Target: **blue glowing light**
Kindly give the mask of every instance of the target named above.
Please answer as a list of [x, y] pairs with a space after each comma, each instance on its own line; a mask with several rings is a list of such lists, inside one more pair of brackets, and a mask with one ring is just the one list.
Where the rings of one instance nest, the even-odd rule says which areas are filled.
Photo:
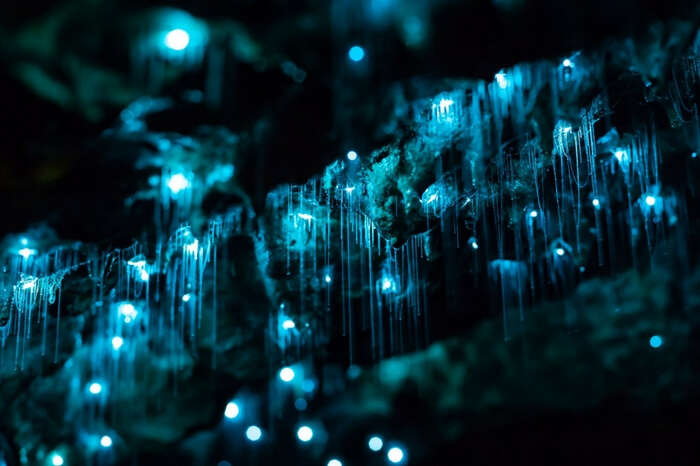
[[573, 67], [573, 62], [568, 58], [567, 58], [562, 61], [562, 66], [565, 67], [569, 68]]
[[297, 430], [297, 436], [300, 441], [305, 442], [309, 442], [313, 437], [313, 431], [309, 426], [303, 425]]
[[110, 436], [106, 435], [105, 435], [101, 437], [100, 441], [100, 445], [105, 448], [108, 448], [112, 446], [113, 442]]
[[133, 304], [127, 302], [119, 303], [117, 310], [118, 310], [118, 315], [122, 317], [124, 322], [128, 324], [134, 320], [137, 316], [138, 312]]
[[656, 199], [655, 197], [651, 195], [647, 195], [645, 198], [645, 203], [650, 207], [655, 205], [656, 203]]
[[182, 191], [186, 189], [190, 186], [190, 182], [184, 174], [180, 173], [176, 173], [170, 177], [167, 183], [168, 187], [171, 191], [175, 195]]
[[314, 391], [316, 387], [316, 383], [311, 379], [305, 379], [302, 384], [302, 388], [304, 392], [309, 393], [313, 392]]
[[111, 339], [111, 343], [114, 350], [117, 351], [122, 347], [124, 342], [122, 337], [118, 336], [116, 336]]
[[692, 152], [691, 157], [692, 158], [697, 158], [697, 152]]
[[24, 246], [28, 245], [28, 239], [26, 238], [21, 238], [20, 243]]
[[254, 425], [247, 427], [246, 434], [246, 436], [250, 441], [255, 442], [261, 439], [262, 435], [262, 431], [258, 426]]
[[659, 348], [663, 343], [663, 338], [658, 335], [654, 335], [649, 339], [649, 343], [652, 348]]
[[18, 254], [24, 258], [25, 260], [29, 258], [29, 257], [37, 254], [37, 250], [28, 248], [24, 247], [26, 248], [19, 249]]
[[282, 324], [283, 329], [287, 330], [295, 328], [295, 324], [293, 320], [289, 319], [286, 319]]
[[536, 218], [538, 216], [538, 212], [536, 210], [532, 210], [529, 215], [530, 215], [531, 218]]
[[144, 269], [141, 269], [139, 275], [140, 280], [144, 282], [148, 282], [150, 277], [148, 272]]
[[558, 256], [563, 256], [565, 254], [565, 250], [562, 248], [557, 248], [556, 247], [555, 252]]
[[469, 237], [468, 244], [473, 248], [471, 249], [477, 250], [479, 247], [477, 240], [473, 237], [471, 237], [470, 239]]
[[404, 456], [404, 453], [402, 449], [398, 447], [393, 447], [389, 449], [387, 453], [387, 457], [391, 463], [399, 463], [403, 460]]
[[353, 161], [357, 159], [358, 157], [358, 155], [356, 151], [352, 150], [347, 153], [347, 158], [351, 161]]
[[600, 202], [598, 198], [593, 198], [592, 203], [593, 206], [597, 208], [600, 206]]
[[303, 398], [297, 398], [294, 403], [295, 408], [300, 411], [305, 411], [308, 406], [308, 405], [307, 401]]
[[224, 415], [224, 416], [229, 419], [234, 419], [239, 416], [240, 411], [239, 406], [234, 402], [228, 402], [225, 408]]
[[333, 458], [328, 461], [327, 466], [343, 466], [341, 461], [335, 458]]
[[383, 446], [383, 441], [381, 437], [377, 436], [373, 436], [369, 439], [368, 444], [368, 446], [371, 450], [376, 452], [377, 451], [381, 450]]
[[191, 294], [189, 293], [182, 295], [182, 301], [185, 302], [189, 302], [191, 298]]
[[324, 281], [327, 283], [331, 283], [332, 279], [330, 275], [328, 274], [326, 274], [324, 278]]
[[359, 62], [360, 61], [365, 57], [365, 53], [364, 49], [360, 46], [355, 45], [350, 48], [348, 52], [348, 55], [351, 60], [355, 62]]
[[290, 367], [285, 367], [280, 370], [279, 374], [279, 378], [284, 382], [290, 382], [294, 379], [295, 375], [295, 374], [294, 370]]
[[88, 389], [91, 394], [96, 395], [101, 393], [102, 391], [102, 385], [98, 382], [93, 382], [89, 385]]
[[174, 29], [168, 32], [165, 37], [164, 40], [165, 45], [170, 49], [177, 51], [185, 50], [190, 41], [190, 37], [186, 30], [179, 29]]
[[502, 89], [506, 89], [508, 86], [508, 81], [507, 77], [505, 73], [501, 71], [495, 75], [495, 78], [498, 86]]
[[64, 460], [62, 456], [58, 454], [53, 454], [51, 457], [51, 464], [54, 466], [60, 466], [64, 465]]

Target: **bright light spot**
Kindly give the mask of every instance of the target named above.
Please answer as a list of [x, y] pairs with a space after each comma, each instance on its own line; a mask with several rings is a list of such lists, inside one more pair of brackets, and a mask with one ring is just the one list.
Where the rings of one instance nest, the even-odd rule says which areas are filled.
[[21, 238], [20, 243], [22, 244], [20, 245], [26, 246], [28, 243], [28, 239], [26, 238]]
[[116, 336], [112, 338], [111, 343], [114, 350], [117, 351], [122, 347], [124, 342], [122, 337], [118, 336]]
[[257, 426], [253, 425], [249, 427], [248, 427], [246, 431], [246, 436], [250, 441], [254, 442], [259, 440], [262, 436], [262, 432], [260, 428]]
[[567, 134], [571, 132], [572, 131], [572, 127], [570, 126], [565, 126], [561, 128], [561, 130], [563, 134]]
[[352, 161], [356, 160], [358, 157], [358, 153], [353, 150], [352, 150], [347, 153], [347, 158]]
[[198, 239], [194, 239], [191, 243], [188, 244], [183, 247], [184, 251], [185, 252], [191, 255], [195, 255], [198, 254], [199, 250], [199, 243]]
[[329, 460], [327, 464], [327, 466], [343, 466], [341, 461], [337, 459], [333, 458], [334, 459]]
[[102, 390], [102, 386], [99, 382], [94, 382], [89, 385], [89, 392], [94, 395], [100, 394]]
[[233, 419], [237, 417], [238, 416], [240, 411], [238, 405], [234, 402], [228, 402], [225, 408], [224, 416], [229, 419]]
[[344, 188], [344, 189], [346, 193], [351, 194], [355, 189], [355, 187], [353, 186], [348, 186]]
[[302, 387], [303, 391], [307, 393], [310, 393], [314, 391], [316, 387], [316, 383], [311, 379], [305, 379], [303, 382]]
[[295, 375], [295, 374], [293, 369], [289, 367], [285, 367], [280, 370], [279, 374], [279, 378], [284, 382], [290, 382], [294, 379]]
[[391, 463], [398, 463], [402, 461], [404, 457], [404, 453], [402, 449], [398, 447], [393, 447], [387, 451], [387, 457]]
[[434, 194], [430, 195], [426, 202], [426, 204], [429, 204], [436, 200], [438, 198], [438, 194], [436, 193], [432, 193]]
[[332, 279], [330, 275], [328, 274], [326, 274], [324, 278], [324, 281], [327, 283], [331, 283]]
[[289, 319], [286, 319], [282, 324], [283, 329], [287, 330], [295, 328], [295, 324], [293, 320]]
[[562, 248], [557, 248], [555, 251], [555, 253], [559, 256], [563, 256], [565, 254], [565, 250]]
[[368, 444], [370, 450], [375, 451], [375, 452], [380, 450], [383, 446], [383, 441], [381, 437], [378, 436], [374, 436], [369, 439]]
[[652, 348], [659, 348], [663, 343], [663, 338], [658, 335], [654, 335], [650, 338], [649, 343]]
[[36, 278], [32, 278], [34, 279], [29, 279], [24, 282], [22, 286], [22, 289], [30, 289], [34, 288], [38, 279]]
[[118, 315], [123, 317], [124, 323], [129, 323], [137, 317], [138, 312], [132, 303], [125, 302], [118, 305]]
[[572, 61], [569, 59], [567, 58], [562, 61], [562, 66], [567, 67], [572, 67], [573, 65]]
[[441, 113], [446, 113], [449, 109], [454, 103], [455, 102], [451, 99], [446, 99], [444, 98], [440, 100], [439, 104], [439, 108]]
[[51, 462], [53, 466], [61, 466], [64, 464], [64, 460], [62, 456], [58, 454], [53, 454], [51, 458]]
[[697, 158], [697, 152], [693, 152], [691, 155], [691, 158]]
[[645, 198], [645, 203], [650, 207], [655, 205], [656, 203], [656, 199], [655, 197], [651, 195], [647, 195]]
[[181, 191], [189, 187], [190, 183], [188, 179], [182, 173], [178, 173], [171, 176], [167, 183], [168, 188], [170, 189], [173, 194], [177, 194]]
[[364, 57], [365, 56], [365, 52], [363, 48], [359, 46], [355, 45], [350, 48], [348, 52], [348, 55], [351, 60], [357, 62], [361, 61]]
[[615, 150], [613, 154], [616, 159], [617, 159], [619, 163], [625, 163], [628, 161], [628, 157], [627, 152], [626, 150], [618, 149], [619, 150]]
[[476, 240], [474, 239], [473, 238], [470, 242], [472, 249], [476, 250], [480, 247], [479, 246]]
[[191, 298], [191, 294], [189, 293], [182, 295], [182, 301], [185, 302], [189, 302]]
[[531, 218], [536, 218], [538, 216], [538, 212], [536, 210], [532, 210], [529, 215], [530, 215]]
[[37, 254], [37, 250], [28, 248], [23, 248], [18, 251], [18, 254], [24, 258], [24, 259], [28, 259], [29, 257]]
[[146, 265], [146, 261], [144, 260], [130, 260], [126, 263], [129, 265], [138, 268], [144, 268]]
[[500, 72], [495, 75], [496, 82], [501, 89], [505, 89], [508, 85], [508, 81], [505, 73], [504, 72]]
[[299, 440], [303, 442], [307, 442], [311, 440], [313, 436], [313, 432], [311, 428], [307, 426], [302, 426], [298, 429], [297, 434], [297, 436]]
[[302, 219], [307, 221], [311, 221], [313, 218], [313, 216], [309, 214], [305, 213], [297, 213], [298, 217]]
[[149, 274], [145, 269], [141, 269], [140, 272], [139, 277], [141, 281], [147, 282], [149, 279]]
[[599, 207], [600, 206], [600, 202], [598, 198], [594, 198], [592, 201], [592, 205], [595, 207]]
[[382, 282], [382, 290], [388, 290], [392, 288], [393, 284], [390, 278], [384, 278]]
[[100, 441], [100, 445], [105, 448], [107, 448], [111, 447], [113, 442], [112, 441], [111, 437], [107, 435], [105, 435], [101, 437]]
[[166, 46], [173, 50], [179, 51], [185, 49], [189, 43], [190, 39], [189, 34], [185, 30], [181, 29], [174, 29], [167, 33], [164, 40]]

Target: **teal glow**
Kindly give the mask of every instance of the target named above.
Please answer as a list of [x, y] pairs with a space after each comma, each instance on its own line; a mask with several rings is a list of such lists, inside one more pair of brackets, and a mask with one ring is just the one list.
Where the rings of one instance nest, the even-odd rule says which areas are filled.
[[101, 437], [100, 441], [100, 445], [105, 448], [108, 448], [112, 446], [113, 442], [110, 436], [106, 435], [105, 435]]
[[297, 430], [297, 435], [298, 439], [302, 442], [309, 442], [313, 437], [313, 431], [309, 426], [303, 425]]
[[117, 351], [122, 347], [124, 342], [122, 337], [118, 336], [116, 336], [111, 339], [111, 343], [114, 350]]
[[381, 450], [383, 446], [383, 441], [381, 437], [377, 436], [373, 436], [369, 439], [368, 444], [368, 446], [371, 450], [376, 452], [377, 451]]
[[289, 319], [287, 319], [283, 321], [282, 325], [283, 329], [287, 330], [295, 328], [295, 324], [293, 320]]
[[352, 150], [347, 153], [347, 158], [351, 161], [353, 161], [357, 159], [358, 157], [358, 155], [356, 151]]
[[663, 339], [661, 336], [657, 335], [653, 335], [649, 340], [649, 345], [653, 348], [657, 348], [661, 347], [663, 343]]
[[328, 461], [327, 466], [343, 466], [342, 462], [340, 460], [333, 458]]
[[54, 466], [60, 466], [64, 465], [64, 460], [62, 456], [58, 454], [53, 454], [51, 457], [51, 464]]
[[175, 195], [182, 191], [190, 186], [190, 182], [184, 174], [180, 173], [176, 173], [169, 178], [167, 185], [171, 192]]
[[350, 48], [348, 52], [348, 55], [351, 60], [357, 62], [361, 61], [365, 56], [365, 52], [363, 48], [359, 46], [355, 45]]
[[294, 379], [295, 375], [295, 374], [294, 370], [290, 367], [285, 367], [280, 370], [279, 374], [279, 378], [284, 382], [290, 382]]
[[656, 199], [655, 197], [651, 195], [647, 195], [645, 198], [645, 203], [650, 207], [655, 205], [656, 203]]
[[234, 402], [228, 402], [225, 408], [224, 416], [229, 419], [233, 419], [237, 418], [240, 412], [239, 406]]
[[96, 395], [100, 394], [102, 391], [102, 386], [99, 382], [94, 382], [89, 385], [88, 389], [91, 394]]
[[188, 33], [185, 30], [177, 28], [179, 29], [174, 29], [168, 32], [165, 37], [164, 40], [165, 45], [169, 48], [176, 51], [184, 50], [190, 42], [190, 38]]
[[400, 463], [404, 458], [404, 453], [402, 449], [398, 447], [393, 447], [389, 449], [387, 453], [387, 457], [391, 463]]
[[257, 426], [256, 425], [252, 425], [247, 428], [246, 432], [246, 436], [251, 442], [255, 442], [260, 440], [262, 436], [262, 430]]

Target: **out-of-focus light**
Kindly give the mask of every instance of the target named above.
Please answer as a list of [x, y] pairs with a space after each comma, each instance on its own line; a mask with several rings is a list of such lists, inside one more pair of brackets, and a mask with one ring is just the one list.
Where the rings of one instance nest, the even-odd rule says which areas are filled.
[[538, 212], [536, 210], [532, 210], [529, 215], [530, 215], [531, 218], [536, 218], [538, 216]]
[[101, 437], [100, 441], [100, 445], [105, 448], [108, 448], [112, 446], [113, 442], [110, 436], [106, 435], [105, 435]]
[[663, 338], [658, 335], [654, 335], [649, 339], [649, 343], [652, 348], [659, 348], [663, 343]]
[[180, 28], [169, 31], [166, 35], [164, 41], [166, 46], [171, 49], [177, 51], [184, 50], [190, 42], [190, 38], [188, 32]]
[[592, 201], [592, 205], [595, 207], [599, 207], [600, 206], [600, 202], [598, 198], [594, 198]]
[[280, 370], [279, 374], [279, 378], [284, 382], [290, 382], [294, 379], [295, 375], [294, 370], [290, 367], [285, 367]]
[[59, 454], [53, 454], [51, 457], [51, 464], [54, 466], [62, 466], [64, 465], [64, 461], [63, 457]]
[[404, 456], [404, 453], [402, 449], [398, 447], [393, 447], [388, 450], [387, 455], [387, 457], [391, 463], [399, 463], [403, 460]]
[[258, 426], [254, 425], [247, 427], [246, 434], [246, 436], [250, 441], [255, 442], [261, 439], [262, 435], [262, 431]]
[[102, 390], [102, 386], [99, 382], [94, 382], [89, 385], [89, 392], [94, 395], [100, 394]]
[[133, 304], [125, 302], [118, 305], [118, 313], [123, 319], [124, 323], [129, 323], [137, 317], [138, 312]]
[[303, 220], [309, 221], [313, 220], [313, 216], [307, 213], [298, 213], [297, 216]]
[[495, 75], [496, 82], [501, 89], [503, 89], [507, 88], [508, 84], [507, 76], [504, 72], [500, 72]]
[[344, 189], [347, 194], [353, 194], [351, 193], [355, 190], [355, 186], [346, 186]]
[[308, 426], [305, 425], [298, 428], [297, 432], [297, 436], [300, 441], [305, 442], [309, 442], [313, 437], [313, 430]]
[[348, 52], [348, 56], [352, 61], [357, 62], [361, 61], [365, 56], [365, 52], [363, 48], [361, 46], [355, 45], [350, 48]]
[[122, 337], [118, 336], [116, 336], [111, 339], [111, 343], [114, 350], [117, 351], [122, 347], [124, 342]]
[[655, 197], [651, 195], [647, 195], [645, 198], [645, 203], [650, 207], [655, 205], [656, 203], [656, 199]]
[[382, 290], [386, 291], [391, 289], [393, 285], [393, 284], [392, 280], [388, 278], [384, 278], [382, 281]]
[[297, 398], [294, 403], [295, 408], [300, 411], [305, 411], [308, 406], [308, 405], [307, 401], [303, 398]]
[[383, 441], [381, 437], [377, 436], [373, 436], [369, 439], [368, 444], [368, 446], [371, 450], [376, 452], [377, 451], [381, 450], [383, 446]]
[[342, 462], [340, 460], [333, 458], [328, 461], [327, 466], [343, 466]]
[[619, 163], [626, 163], [628, 159], [628, 155], [626, 150], [620, 149], [616, 150], [615, 150], [613, 154], [616, 159], [617, 159]]
[[353, 161], [357, 159], [358, 157], [358, 155], [356, 151], [352, 150], [347, 153], [347, 158], [351, 161]]
[[168, 188], [170, 189], [173, 194], [177, 194], [190, 186], [190, 182], [184, 174], [180, 173], [176, 173], [170, 177], [167, 183]]
[[37, 250], [25, 247], [25, 248], [20, 249], [17, 253], [25, 259], [25, 260], [29, 258], [29, 257], [37, 254]]
[[20, 243], [22, 244], [20, 245], [26, 246], [28, 243], [28, 239], [26, 238], [21, 238]]
[[326, 274], [324, 278], [324, 281], [327, 283], [331, 283], [332, 279], [330, 275], [328, 274]]
[[692, 152], [691, 157], [692, 158], [697, 158], [697, 152]]
[[316, 387], [316, 383], [311, 379], [305, 379], [302, 384], [302, 390], [307, 393], [310, 393], [314, 391]]
[[189, 293], [187, 293], [182, 296], [182, 301], [185, 302], [189, 302], [191, 298], [191, 294]]
[[562, 248], [557, 248], [556, 247], [555, 252], [558, 256], [563, 256], [565, 254], [565, 250]]
[[234, 419], [239, 415], [240, 411], [239, 406], [234, 402], [228, 402], [225, 408], [224, 415], [224, 416], [229, 419]]
[[569, 59], [567, 58], [562, 61], [562, 66], [567, 67], [573, 67], [573, 62]]
[[139, 273], [139, 277], [141, 281], [145, 282], [149, 281], [149, 274], [145, 269], [141, 269]]
[[287, 319], [283, 321], [282, 325], [283, 329], [287, 330], [295, 328], [295, 324], [293, 320], [289, 319]]

